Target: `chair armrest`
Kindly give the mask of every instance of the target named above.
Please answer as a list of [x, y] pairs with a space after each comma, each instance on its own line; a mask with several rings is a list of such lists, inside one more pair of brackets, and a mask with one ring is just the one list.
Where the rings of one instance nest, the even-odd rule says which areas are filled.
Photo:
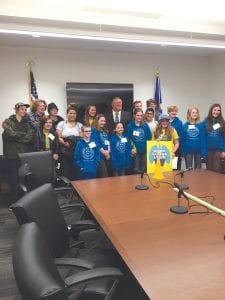
[[64, 187], [54, 187], [54, 191], [57, 193], [58, 192], [70, 192], [74, 193], [75, 191], [73, 187], [66, 186]]
[[75, 241], [75, 242], [69, 245], [69, 248], [77, 248], [77, 250], [83, 248], [85, 243], [84, 241], [80, 240], [79, 241]]
[[22, 192], [27, 193], [28, 192], [27, 188], [23, 183], [19, 183], [19, 188], [21, 188]]
[[58, 179], [62, 181], [67, 185], [70, 186], [71, 184], [70, 180], [66, 177], [64, 176], [59, 176]]
[[115, 268], [107, 267], [109, 268], [98, 268], [86, 271], [83, 271], [76, 274], [70, 276], [65, 279], [65, 282], [68, 287], [81, 283], [83, 283], [91, 280], [103, 278], [111, 278], [115, 277], [116, 278], [123, 277], [123, 274], [119, 269]]
[[94, 263], [90, 262], [90, 261], [78, 258], [57, 258], [53, 260], [57, 266], [68, 266], [81, 267], [85, 269], [93, 269], [94, 265]]
[[84, 219], [85, 220], [80, 220], [78, 221], [74, 224], [69, 225], [68, 227], [69, 231], [73, 234], [77, 234], [82, 231], [87, 230], [93, 229], [98, 230], [100, 229], [99, 225], [92, 220], [88, 220]]
[[79, 202], [80, 203], [76, 203], [66, 204], [60, 205], [60, 208], [63, 209], [79, 208], [85, 208], [85, 205]]

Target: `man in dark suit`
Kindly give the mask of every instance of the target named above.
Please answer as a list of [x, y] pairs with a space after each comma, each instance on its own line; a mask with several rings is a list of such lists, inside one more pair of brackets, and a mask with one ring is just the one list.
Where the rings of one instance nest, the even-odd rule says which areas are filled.
[[110, 136], [112, 133], [116, 123], [120, 122], [123, 124], [125, 131], [127, 125], [132, 119], [132, 114], [129, 112], [122, 110], [122, 102], [121, 98], [117, 97], [114, 97], [111, 102], [112, 110], [106, 113], [105, 112], [106, 123], [109, 130]]

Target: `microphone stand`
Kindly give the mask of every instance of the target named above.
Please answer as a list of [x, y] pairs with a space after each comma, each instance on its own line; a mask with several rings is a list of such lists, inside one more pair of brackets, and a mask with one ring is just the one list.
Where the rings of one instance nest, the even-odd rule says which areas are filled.
[[[180, 200], [182, 196], [183, 195], [188, 201], [188, 199], [184, 193], [183, 191], [189, 189], [189, 186], [185, 185], [187, 184], [178, 183], [174, 182], [174, 187], [178, 189], [177, 197], [178, 199], [178, 204], [174, 206], [170, 207], [170, 211], [177, 214], [186, 214], [188, 212], [188, 208], [180, 205]], [[182, 180], [184, 172], [180, 172], [181, 177], [181, 181]], [[174, 176], [175, 179], [175, 176], [179, 174], [179, 173]]]
[[144, 172], [141, 172], [141, 183], [140, 184], [135, 186], [135, 189], [140, 190], [146, 190], [150, 188], [146, 185], [144, 183], [143, 185], [143, 180]]

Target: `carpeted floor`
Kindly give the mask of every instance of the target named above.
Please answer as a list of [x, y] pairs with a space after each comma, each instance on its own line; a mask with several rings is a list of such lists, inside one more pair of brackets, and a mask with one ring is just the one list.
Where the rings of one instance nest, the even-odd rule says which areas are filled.
[[12, 262], [12, 248], [14, 244], [14, 240], [18, 229], [18, 225], [16, 220], [13, 214], [8, 210], [9, 202], [6, 194], [0, 193], [0, 300], [17, 300], [21, 299], [17, 290], [17, 289], [13, 273]]
[[[22, 300], [17, 289], [13, 273], [12, 260], [12, 250], [14, 243], [15, 237], [17, 233], [19, 226], [17, 223], [17, 221], [12, 212], [9, 211], [9, 207], [10, 203], [7, 196], [7, 193], [0, 191], [0, 300]], [[128, 271], [124, 281], [124, 288], [119, 291], [119, 295], [114, 297], [119, 300], [145, 300], [149, 299], [145, 294], [131, 274], [130, 275]]]

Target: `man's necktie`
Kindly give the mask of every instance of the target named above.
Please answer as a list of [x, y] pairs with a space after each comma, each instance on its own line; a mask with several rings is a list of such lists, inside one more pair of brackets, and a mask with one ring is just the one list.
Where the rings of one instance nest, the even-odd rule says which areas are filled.
[[119, 123], [119, 113], [117, 111], [115, 114], [115, 123]]

